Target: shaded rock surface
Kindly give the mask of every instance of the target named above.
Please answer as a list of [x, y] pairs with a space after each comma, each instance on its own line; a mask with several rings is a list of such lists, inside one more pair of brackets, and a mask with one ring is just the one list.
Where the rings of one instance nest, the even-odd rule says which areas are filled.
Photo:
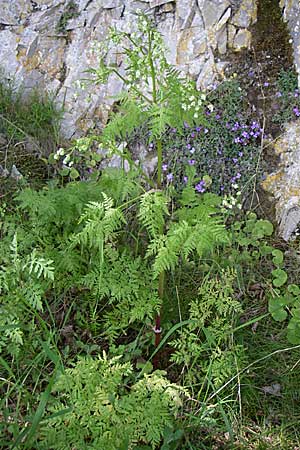
[[298, 73], [298, 84], [300, 87], [300, 5], [299, 0], [280, 0], [280, 6], [283, 12], [283, 18], [287, 21], [291, 37], [291, 41], [293, 46], [294, 54], [294, 61], [295, 67]]
[[66, 2], [58, 0], [38, 0], [34, 2], [23, 0], [2, 0], [2, 10], [0, 20], [0, 58], [7, 78], [13, 78], [27, 89], [38, 86], [54, 93], [58, 103], [64, 105], [65, 112], [62, 124], [62, 134], [68, 139], [86, 133], [89, 129], [102, 126], [107, 120], [109, 112], [114, 102], [113, 97], [121, 91], [122, 83], [112, 76], [106, 86], [97, 86], [87, 85], [84, 91], [79, 87], [79, 80], [86, 77], [85, 69], [97, 66], [97, 59], [93, 50], [95, 46], [104, 41], [111, 26], [133, 32], [136, 27], [136, 13], [139, 8], [154, 18], [158, 28], [162, 33], [169, 51], [168, 60], [195, 79], [199, 88], [207, 88], [218, 78], [222, 77], [228, 48], [232, 47], [236, 50], [250, 47], [251, 35], [248, 29], [256, 20], [256, 0], [250, 0], [74, 0]]
[[294, 122], [287, 125], [284, 134], [278, 138], [275, 144], [275, 152], [280, 158], [278, 170], [267, 177], [263, 184], [264, 188], [275, 196], [276, 203], [276, 214], [279, 225], [279, 231], [281, 235], [285, 240], [289, 240], [298, 227], [300, 220], [300, 122]]

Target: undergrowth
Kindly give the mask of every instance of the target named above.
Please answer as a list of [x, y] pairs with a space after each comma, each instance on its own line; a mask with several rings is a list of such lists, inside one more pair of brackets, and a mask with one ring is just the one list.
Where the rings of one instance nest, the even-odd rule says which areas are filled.
[[[243, 99], [237, 80], [231, 79], [210, 93], [200, 93], [165, 61], [161, 39], [151, 22], [141, 15], [135, 43], [140, 52], [132, 54], [125, 45], [132, 36], [113, 30], [111, 39], [124, 44], [128, 60], [126, 89], [120, 101], [120, 109], [113, 114], [102, 135], [79, 139], [68, 148], [57, 147], [48, 161], [61, 173], [37, 190], [25, 178], [14, 180], [18, 187], [10, 202], [2, 202], [0, 213], [0, 314], [0, 440], [2, 448], [21, 449], [205, 449], [297, 449], [300, 387], [297, 376], [300, 339], [300, 289], [297, 271], [290, 270], [297, 260], [298, 240], [293, 242], [293, 251], [277, 237], [271, 222], [241, 208], [243, 196], [255, 178], [260, 176], [259, 161], [263, 129], [242, 111]], [[31, 136], [42, 142], [44, 133], [54, 133], [52, 120], [57, 117], [49, 104], [23, 104], [20, 97], [3, 87], [1, 132], [11, 140]], [[139, 136], [138, 127], [150, 133], [143, 142], [157, 155], [158, 165], [155, 174], [147, 173], [142, 161], [135, 161], [133, 138]], [[109, 67], [103, 54], [98, 68], [89, 71], [96, 83], [105, 82], [115, 67]], [[284, 116], [290, 105], [289, 99], [292, 82], [286, 74], [280, 78]], [[101, 162], [110, 155], [120, 158], [123, 167], [100, 169]], [[139, 87], [148, 81], [147, 98]]]

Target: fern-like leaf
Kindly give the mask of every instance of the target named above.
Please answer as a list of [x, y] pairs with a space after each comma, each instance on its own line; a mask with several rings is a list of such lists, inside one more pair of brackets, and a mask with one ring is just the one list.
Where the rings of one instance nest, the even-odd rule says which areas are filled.
[[138, 215], [138, 217], [143, 226], [146, 228], [151, 238], [157, 238], [163, 232], [165, 220], [165, 216], [169, 214], [167, 206], [167, 200], [163, 193], [159, 191], [149, 191], [142, 196], [140, 204], [140, 209]]

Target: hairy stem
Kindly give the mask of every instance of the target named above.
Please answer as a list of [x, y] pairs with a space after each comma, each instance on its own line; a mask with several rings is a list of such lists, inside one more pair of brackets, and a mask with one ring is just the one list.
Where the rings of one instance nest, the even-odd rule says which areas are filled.
[[160, 189], [161, 189], [162, 176], [162, 154], [162, 144], [161, 139], [158, 139], [156, 143], [157, 145], [157, 155], [158, 159], [157, 166], [157, 188]]

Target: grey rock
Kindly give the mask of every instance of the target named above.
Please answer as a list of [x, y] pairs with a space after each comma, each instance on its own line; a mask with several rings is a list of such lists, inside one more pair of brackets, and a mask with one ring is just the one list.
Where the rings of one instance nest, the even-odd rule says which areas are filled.
[[175, 9], [175, 5], [172, 1], [172, 3], [169, 3], [162, 5], [159, 11], [159, 12], [166, 13], [170, 13], [174, 11]]
[[233, 45], [234, 50], [239, 51], [242, 49], [247, 48], [249, 49], [251, 44], [251, 33], [249, 30], [245, 29], [239, 29], [234, 38]]
[[150, 0], [150, 7], [153, 8], [158, 6], [165, 5], [165, 4], [174, 2], [174, 0]]
[[281, 235], [285, 240], [289, 240], [300, 222], [300, 125], [297, 121], [287, 125], [284, 134], [275, 142], [275, 152], [280, 158], [280, 163], [277, 171], [267, 176], [262, 184], [265, 190], [271, 193], [275, 198], [276, 216], [279, 226], [279, 230]]
[[[87, 84], [84, 90], [77, 85], [80, 79], [88, 77], [84, 70], [98, 65], [97, 55], [92, 49], [94, 42], [100, 46], [107, 36], [109, 27], [114, 26], [123, 31], [135, 31], [137, 24], [136, 12], [139, 7], [155, 19], [158, 28], [162, 33], [167, 50], [167, 60], [180, 70], [194, 78], [201, 87], [212, 84], [218, 70], [213, 52], [216, 48], [222, 56], [226, 51], [232, 0], [74, 0], [77, 6], [75, 15], [67, 20], [62, 31], [57, 28], [61, 18], [66, 11], [67, 2], [63, 0], [39, 0], [36, 6], [22, 0], [2, 0], [3, 17], [9, 26], [0, 31], [0, 61], [5, 61], [5, 72], [7, 77], [14, 78], [18, 84], [24, 83], [27, 91], [37, 86], [54, 93], [58, 105], [64, 105], [64, 115], [62, 123], [62, 132], [66, 138], [76, 137], [86, 133], [92, 127], [105, 124], [116, 97], [122, 88], [122, 82], [112, 76], [106, 86]], [[122, 58], [116, 48], [112, 48], [106, 56], [108, 61], [114, 62], [122, 69]]]
[[242, 2], [238, 10], [234, 16], [232, 20], [232, 24], [239, 28], [247, 28], [251, 25], [256, 22], [257, 18], [257, 4], [256, 0], [242, 0]]
[[125, 4], [123, 0], [105, 0], [104, 2], [103, 0], [102, 7], [105, 9], [110, 9], [117, 8]]
[[23, 176], [20, 172], [15, 165], [13, 165], [11, 170], [10, 177], [16, 180], [17, 181], [21, 180], [23, 177]]
[[216, 33], [217, 45], [218, 52], [222, 55], [225, 55], [227, 51], [227, 31], [226, 27], [224, 27]]
[[224, 13], [230, 5], [230, 4], [228, 0], [221, 1], [223, 0], [221, 0], [214, 2], [210, 0], [206, 0], [203, 5], [202, 9], [203, 19], [204, 17], [205, 28], [207, 29], [218, 23]]
[[215, 63], [212, 53], [210, 56], [204, 64], [196, 82], [197, 88], [200, 90], [208, 88], [214, 81], [216, 76], [216, 72]]
[[291, 42], [293, 46], [294, 56], [294, 62], [296, 70], [298, 73], [298, 85], [300, 88], [300, 9], [299, 0], [280, 0], [280, 6], [283, 10], [283, 19], [287, 22], [291, 37]]
[[237, 33], [237, 29], [234, 25], [230, 24], [229, 23], [227, 28], [228, 32], [228, 45], [229, 47], [233, 47], [234, 41], [234, 39]]
[[224, 12], [224, 13], [219, 20], [216, 25], [216, 31], [217, 31], [223, 28], [230, 18], [231, 16], [232, 11], [230, 7]]

